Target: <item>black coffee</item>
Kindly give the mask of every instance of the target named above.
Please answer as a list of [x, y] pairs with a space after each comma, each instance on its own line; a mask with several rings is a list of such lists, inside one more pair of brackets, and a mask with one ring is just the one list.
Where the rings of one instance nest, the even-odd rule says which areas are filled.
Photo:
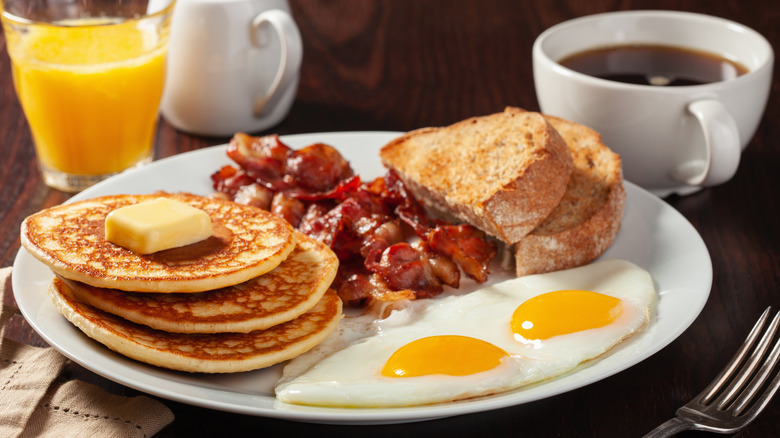
[[734, 78], [748, 71], [743, 65], [714, 54], [696, 50], [661, 45], [628, 45], [595, 49], [578, 53], [558, 61], [562, 65], [581, 73], [600, 78], [624, 83], [663, 86], [680, 86], [705, 84]]

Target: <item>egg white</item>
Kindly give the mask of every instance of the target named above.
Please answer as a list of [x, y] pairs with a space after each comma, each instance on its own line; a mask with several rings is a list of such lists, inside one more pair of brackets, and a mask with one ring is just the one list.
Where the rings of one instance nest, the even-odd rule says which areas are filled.
[[[276, 397], [283, 402], [310, 405], [350, 407], [378, 407], [409, 406], [450, 401], [506, 391], [566, 373], [585, 361], [597, 357], [642, 328], [646, 323], [656, 295], [655, 286], [648, 272], [629, 262], [621, 260], [607, 260], [568, 270], [522, 277], [495, 284], [467, 294], [413, 301], [380, 320], [370, 315], [345, 319], [334, 334], [313, 350], [291, 361], [285, 368], [276, 388]], [[617, 320], [607, 326], [555, 337], [536, 343], [522, 343], [515, 339], [510, 326], [513, 311], [523, 302], [539, 294], [566, 289], [590, 290], [622, 299], [623, 312]], [[400, 347], [417, 339], [433, 335], [458, 335], [474, 337], [494, 344], [509, 354], [500, 365], [490, 370], [466, 376], [431, 375], [397, 378], [381, 376], [381, 370], [388, 358]]]

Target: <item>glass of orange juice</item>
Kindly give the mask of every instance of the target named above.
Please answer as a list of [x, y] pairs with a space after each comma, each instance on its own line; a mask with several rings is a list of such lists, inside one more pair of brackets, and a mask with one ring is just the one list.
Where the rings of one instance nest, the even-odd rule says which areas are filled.
[[43, 178], [50, 187], [69, 192], [77, 192], [110, 176], [152, 161], [160, 100], [162, 95], [171, 16], [175, 0], [2, 0], [2, 21], [17, 95], [30, 127]]

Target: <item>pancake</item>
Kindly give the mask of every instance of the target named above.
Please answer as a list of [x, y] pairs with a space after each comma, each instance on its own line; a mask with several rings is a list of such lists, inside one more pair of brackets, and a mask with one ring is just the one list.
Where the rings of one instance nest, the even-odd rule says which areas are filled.
[[77, 301], [65, 283], [55, 276], [49, 289], [50, 296], [59, 312], [88, 336], [120, 354], [153, 365], [181, 371], [207, 373], [227, 373], [247, 371], [267, 367], [300, 355], [324, 340], [337, 326], [342, 316], [341, 300], [333, 290], [329, 290], [314, 307], [294, 320], [267, 329], [244, 333], [193, 334], [169, 333], [131, 322]]
[[247, 332], [264, 329], [294, 319], [318, 303], [332, 282], [338, 269], [338, 258], [325, 244], [296, 231], [296, 247], [278, 267], [263, 275], [237, 285], [206, 292], [181, 294], [137, 293], [95, 287], [69, 280], [64, 281], [79, 301], [134, 322], [169, 332], [192, 333]]
[[[94, 286], [137, 292], [200, 292], [234, 285], [271, 271], [285, 259], [295, 246], [293, 228], [282, 218], [262, 209], [229, 201], [186, 194], [157, 193], [142, 195], [123, 195], [107, 196], [58, 206], [43, 210], [26, 218], [21, 225], [21, 243], [30, 253], [60, 276]], [[121, 207], [162, 197], [169, 197], [206, 211], [211, 219], [215, 235], [200, 242], [147, 255], [142, 255], [107, 241], [105, 237], [105, 219], [109, 212]]]

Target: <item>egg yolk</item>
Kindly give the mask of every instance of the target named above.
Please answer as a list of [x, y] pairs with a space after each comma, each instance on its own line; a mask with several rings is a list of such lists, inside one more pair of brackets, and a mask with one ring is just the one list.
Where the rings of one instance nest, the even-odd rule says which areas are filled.
[[493, 344], [472, 337], [452, 335], [445, 335], [422, 338], [409, 343], [396, 350], [386, 363], [381, 374], [387, 377], [412, 377], [433, 374], [442, 374], [454, 376], [465, 376], [489, 370], [499, 365], [506, 352]]
[[622, 312], [619, 299], [614, 297], [594, 292], [581, 290], [562, 290], [539, 295], [528, 300], [519, 306], [513, 314], [511, 325], [513, 332], [521, 338], [531, 341], [548, 339], [552, 337], [605, 326], [616, 320]]

